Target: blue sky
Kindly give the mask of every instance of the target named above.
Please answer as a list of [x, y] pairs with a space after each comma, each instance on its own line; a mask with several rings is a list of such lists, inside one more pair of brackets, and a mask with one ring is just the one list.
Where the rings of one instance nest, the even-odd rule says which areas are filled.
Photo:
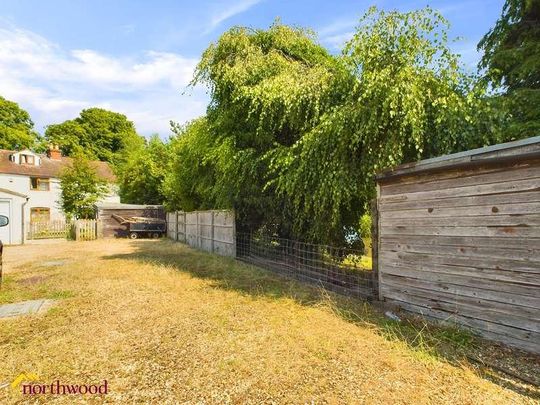
[[183, 93], [192, 76], [194, 67], [205, 48], [231, 26], [242, 25], [266, 29], [277, 16], [285, 23], [312, 28], [318, 33], [320, 42], [334, 53], [338, 53], [342, 43], [351, 36], [359, 17], [372, 5], [385, 9], [412, 10], [428, 5], [440, 11], [452, 24], [451, 35], [463, 38], [451, 46], [462, 55], [463, 65], [473, 70], [479, 58], [476, 49], [477, 42], [498, 19], [504, 0], [408, 1], [391, 0], [381, 1], [322, 1], [250, 0], [196, 1], [52, 0], [0, 0], [0, 95], [17, 102], [30, 113], [39, 132], [43, 133], [44, 126], [73, 118], [84, 108], [97, 106], [124, 113], [134, 121], [139, 132], [146, 135], [156, 132], [165, 138], [169, 133], [169, 120], [184, 122], [203, 114], [209, 99], [203, 88], [190, 90], [188, 94]]

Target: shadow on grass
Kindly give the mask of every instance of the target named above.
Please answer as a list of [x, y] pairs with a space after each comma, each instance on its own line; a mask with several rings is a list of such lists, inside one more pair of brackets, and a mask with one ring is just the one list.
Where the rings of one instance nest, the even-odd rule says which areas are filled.
[[[438, 359], [446, 361], [456, 366], [460, 366], [474, 360], [473, 364], [482, 377], [521, 394], [536, 399], [540, 398], [538, 377], [540, 373], [540, 364], [538, 356], [507, 348], [474, 337], [471, 333], [457, 327], [437, 325], [418, 318], [407, 317], [400, 322], [391, 320], [384, 316], [382, 308], [376, 303], [370, 304], [366, 302], [329, 292], [320, 287], [304, 284], [269, 271], [233, 259], [197, 251], [179, 243], [164, 241], [134, 241], [130, 243], [136, 250], [131, 253], [111, 255], [104, 255], [104, 259], [121, 259], [168, 266], [197, 278], [208, 280], [213, 287], [267, 299], [289, 298], [304, 306], [324, 306], [346, 321], [371, 329], [391, 341], [403, 343], [410, 348], [413, 355], [428, 361]], [[515, 370], [513, 378], [501, 374], [505, 369], [499, 366], [502, 352], [504, 361], [511, 359], [511, 368]], [[486, 365], [490, 359], [497, 369]], [[484, 359], [484, 365], [476, 361], [479, 357]], [[521, 383], [528, 380], [529, 384]]]

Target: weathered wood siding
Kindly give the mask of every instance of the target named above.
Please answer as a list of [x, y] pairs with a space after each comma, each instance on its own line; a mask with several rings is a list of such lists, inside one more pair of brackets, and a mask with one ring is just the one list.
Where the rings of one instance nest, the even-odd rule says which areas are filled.
[[236, 245], [235, 216], [233, 211], [227, 210], [211, 210], [209, 211], [200, 211], [186, 212], [180, 211], [167, 213], [168, 237], [174, 240], [185, 243], [192, 247], [224, 256], [236, 257]]
[[537, 156], [519, 161], [492, 162], [481, 166], [470, 166], [435, 172], [421, 172], [380, 180], [378, 204], [379, 218], [378, 262], [380, 298], [407, 310], [440, 320], [453, 321], [471, 328], [486, 337], [535, 352], [540, 353], [540, 161]]
[[121, 224], [111, 215], [115, 214], [124, 217], [131, 217], [135, 216], [165, 219], [165, 212], [162, 206], [157, 208], [140, 208], [134, 209], [112, 208], [98, 209], [97, 218], [101, 220], [103, 229], [102, 228], [103, 237], [107, 238], [110, 237], [127, 237], [128, 235], [127, 226]]

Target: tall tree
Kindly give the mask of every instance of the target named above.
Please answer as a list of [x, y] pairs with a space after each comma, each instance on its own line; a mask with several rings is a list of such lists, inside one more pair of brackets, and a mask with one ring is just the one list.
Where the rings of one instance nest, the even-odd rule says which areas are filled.
[[280, 147], [272, 156], [272, 168], [278, 193], [289, 196], [293, 201], [296, 214], [294, 220], [296, 231], [313, 239], [325, 234], [328, 241], [338, 236], [342, 240], [355, 231], [363, 209], [374, 195], [373, 176], [378, 170], [404, 162], [451, 152], [466, 147], [467, 137], [473, 134], [471, 127], [480, 98], [472, 86], [472, 80], [460, 70], [457, 56], [450, 51], [447, 42], [448, 22], [438, 13], [428, 8], [408, 13], [378, 11], [372, 7], [360, 21], [356, 33], [346, 46], [342, 58], [355, 79], [345, 102], [325, 115], [321, 123], [306, 133], [290, 147]]
[[485, 71], [485, 78], [499, 95], [494, 97], [501, 107], [506, 108], [510, 115], [508, 128], [509, 136], [514, 139], [538, 135], [540, 130], [540, 0], [507, 0], [503, 7], [502, 14], [492, 29], [483, 38], [477, 47], [485, 53], [478, 66]]
[[90, 219], [94, 217], [94, 204], [107, 194], [108, 190], [108, 186], [105, 180], [101, 179], [97, 174], [96, 170], [86, 156], [81, 154], [74, 157], [72, 165], [64, 170], [60, 177], [61, 192], [59, 204], [67, 218], [84, 219]]
[[[210, 88], [212, 100], [206, 119], [197, 121], [188, 126], [172, 147], [176, 173], [167, 181], [169, 193], [173, 193], [171, 200], [179, 207], [186, 209], [209, 207], [235, 208], [243, 226], [257, 228], [262, 226], [278, 228], [286, 234], [291, 214], [288, 199], [275, 196], [271, 188], [266, 188], [269, 169], [266, 154], [278, 145], [291, 145], [299, 139], [302, 133], [317, 124], [323, 114], [343, 100], [346, 94], [344, 81], [352, 78], [341, 63], [315, 42], [313, 32], [276, 23], [267, 30], [257, 30], [246, 28], [233, 28], [206, 50], [197, 69], [194, 83], [202, 83]], [[178, 184], [176, 188], [170, 184], [175, 178]]]
[[132, 148], [138, 147], [144, 143], [144, 139], [137, 134], [133, 124], [125, 115], [98, 108], [91, 108], [82, 111], [79, 117], [59, 124], [53, 124], [48, 126], [45, 133], [46, 142], [58, 144], [64, 155], [71, 156], [81, 153], [85, 154], [88, 158], [110, 162], [114, 164], [121, 160], [125, 159], [125, 152]]
[[162, 185], [168, 165], [169, 158], [168, 153], [168, 145], [161, 140], [158, 135], [153, 135], [145, 144], [128, 151], [125, 162], [119, 166], [117, 171], [120, 189], [120, 195], [123, 202], [141, 204], [162, 204], [164, 200], [162, 189]]
[[212, 159], [214, 148], [217, 148], [216, 141], [211, 132], [207, 118], [199, 118], [183, 126], [176, 124], [171, 126], [176, 136], [171, 139], [169, 156], [171, 161], [165, 176], [162, 189], [165, 197], [165, 204], [170, 210], [179, 209], [189, 211], [200, 209], [231, 208], [232, 204], [228, 202], [219, 205], [214, 192], [216, 183], [215, 178], [217, 171], [216, 162]]
[[5, 149], [18, 150], [26, 148], [33, 148], [39, 139], [39, 135], [34, 130], [34, 125], [27, 111], [21, 109], [17, 103], [7, 100], [0, 96], [0, 148]]

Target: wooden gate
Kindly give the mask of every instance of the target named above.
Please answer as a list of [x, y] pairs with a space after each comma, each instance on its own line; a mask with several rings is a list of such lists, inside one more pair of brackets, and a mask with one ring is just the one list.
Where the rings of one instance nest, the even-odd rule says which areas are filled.
[[97, 239], [101, 232], [99, 231], [100, 225], [99, 227], [100, 222], [96, 220], [77, 220], [72, 223], [73, 231], [73, 238], [78, 241], [84, 241], [93, 240]]

